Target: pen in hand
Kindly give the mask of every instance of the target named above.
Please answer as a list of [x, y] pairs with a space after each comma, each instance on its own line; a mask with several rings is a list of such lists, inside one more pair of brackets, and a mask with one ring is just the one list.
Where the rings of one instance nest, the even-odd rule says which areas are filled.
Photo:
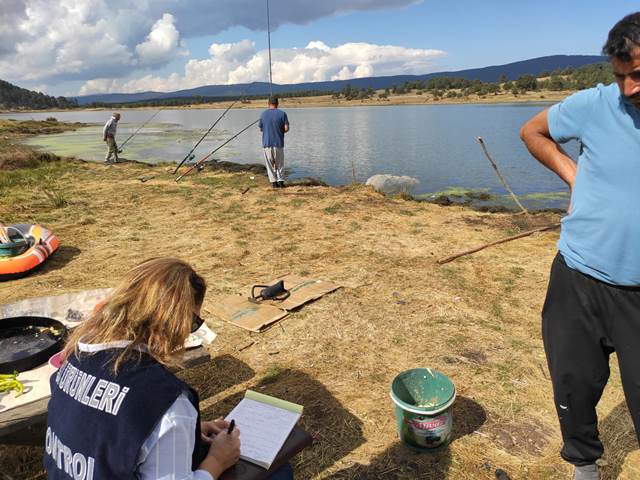
[[[235, 421], [236, 420], [232, 419], [227, 430], [227, 434], [231, 434], [233, 431], [235, 427]], [[209, 434], [209, 438], [214, 438], [216, 435], [217, 434], [213, 432]]]

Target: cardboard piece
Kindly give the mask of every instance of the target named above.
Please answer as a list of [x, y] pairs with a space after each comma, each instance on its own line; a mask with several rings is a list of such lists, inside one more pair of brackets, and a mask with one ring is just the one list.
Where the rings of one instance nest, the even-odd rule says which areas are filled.
[[[266, 301], [263, 303], [275, 306], [283, 310], [290, 311], [295, 309], [309, 302], [317, 299], [341, 287], [342, 286], [326, 281], [290, 274], [275, 279], [265, 284], [272, 285], [280, 280], [284, 280], [284, 288], [290, 291], [290, 297], [283, 301]], [[248, 287], [248, 296], [250, 295], [251, 287]]]
[[[42, 316], [52, 318], [61, 322], [70, 329], [75, 327], [92, 313], [95, 305], [106, 297], [112, 289], [103, 289], [89, 290], [54, 296], [32, 298], [5, 305], [0, 305], [0, 319], [18, 316]], [[18, 378], [25, 386], [25, 391], [23, 395], [16, 397], [15, 392], [0, 393], [0, 412], [2, 412], [34, 402], [51, 396], [49, 378], [57, 370], [47, 362], [34, 369], [20, 373]]]
[[54, 296], [32, 298], [5, 305], [0, 305], [0, 319], [19, 316], [42, 316], [55, 319], [72, 328], [81, 322], [91, 314], [97, 304], [105, 299], [111, 291], [110, 287], [101, 289], [89, 290]]
[[[18, 316], [42, 316], [56, 319], [64, 324], [71, 330], [92, 314], [96, 305], [107, 297], [111, 289], [102, 289], [82, 291], [55, 296], [33, 298], [9, 304], [0, 305], [0, 319]], [[47, 362], [34, 369], [20, 373], [18, 378], [25, 386], [24, 394], [16, 397], [14, 392], [0, 393], [0, 412], [2, 412], [34, 402], [51, 396], [49, 378], [57, 370]], [[212, 343], [217, 335], [204, 323], [196, 332], [190, 334], [185, 343], [185, 349], [193, 348]]]
[[[111, 288], [103, 288], [69, 293], [55, 296], [32, 298], [5, 305], [0, 305], [0, 319], [21, 316], [41, 316], [56, 319], [71, 329], [90, 316], [98, 305], [102, 303], [112, 290]], [[198, 330], [190, 335], [185, 342], [185, 348], [191, 348], [210, 344], [216, 339], [216, 334], [204, 323]]]
[[288, 315], [288, 313], [276, 307], [266, 304], [256, 304], [248, 301], [247, 296], [230, 295], [223, 298], [210, 309], [213, 314], [223, 320], [245, 329], [256, 332], [260, 332], [266, 327]]
[[48, 363], [45, 363], [36, 368], [20, 373], [17, 379], [25, 385], [25, 392], [21, 395], [17, 397], [15, 391], [0, 393], [0, 412], [2, 412], [46, 398], [51, 395], [49, 380], [51, 376], [57, 369], [52, 366]]
[[341, 287], [340, 285], [329, 282], [296, 275], [288, 274], [265, 283], [263, 285], [272, 285], [280, 280], [284, 280], [284, 288], [290, 291], [290, 295], [286, 300], [280, 301], [267, 300], [254, 303], [248, 300], [251, 295], [252, 285], [245, 287], [241, 295], [231, 295], [224, 297], [212, 307], [212, 313], [223, 320], [251, 331], [258, 332], [263, 331], [266, 327], [283, 318], [291, 311], [307, 303], [323, 296]]

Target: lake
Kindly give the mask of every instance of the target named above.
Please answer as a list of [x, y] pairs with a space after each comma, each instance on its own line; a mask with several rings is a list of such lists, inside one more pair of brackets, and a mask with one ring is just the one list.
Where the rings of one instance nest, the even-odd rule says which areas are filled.
[[[370, 176], [381, 173], [414, 176], [421, 182], [413, 193], [420, 194], [445, 191], [476, 190], [504, 196], [505, 191], [475, 138], [481, 136], [513, 190], [532, 208], [561, 207], [567, 204], [566, 186], [530, 156], [519, 137], [519, 128], [528, 119], [547, 106], [542, 104], [506, 104], [437, 105], [306, 108], [285, 109], [292, 125], [285, 141], [285, 164], [291, 178], [315, 177], [335, 186], [355, 181], [364, 182]], [[181, 160], [224, 109], [168, 109], [162, 111], [126, 145], [122, 156], [128, 159], [150, 162]], [[77, 131], [31, 138], [26, 143], [62, 155], [73, 155], [88, 160], [103, 161], [106, 147], [101, 137], [102, 126], [110, 114], [104, 111], [65, 111], [10, 114], [2, 114], [0, 118], [31, 119], [41, 120], [52, 115], [61, 121], [75, 121], [94, 124]], [[258, 118], [260, 109], [231, 109], [196, 151], [197, 160]], [[241, 163], [263, 162], [259, 132], [256, 125], [217, 152], [213, 158]], [[122, 142], [156, 111], [152, 110], [125, 110], [118, 127], [118, 144]], [[576, 145], [568, 145], [567, 150], [575, 159], [578, 151]]]

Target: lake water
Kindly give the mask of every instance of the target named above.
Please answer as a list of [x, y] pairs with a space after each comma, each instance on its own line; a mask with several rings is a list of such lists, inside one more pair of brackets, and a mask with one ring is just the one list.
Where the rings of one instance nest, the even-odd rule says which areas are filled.
[[[333, 185], [351, 183], [354, 179], [363, 183], [370, 176], [381, 173], [415, 176], [421, 183], [414, 193], [420, 194], [458, 189], [482, 190], [501, 196], [505, 191], [475, 138], [481, 136], [513, 190], [532, 207], [561, 207], [567, 204], [565, 185], [531, 157], [519, 138], [519, 128], [528, 119], [547, 106], [542, 104], [446, 105], [314, 108], [286, 109], [292, 129], [286, 136], [285, 162], [292, 178], [317, 177]], [[222, 113], [224, 109], [185, 109], [162, 111], [126, 145], [122, 157], [151, 162], [181, 160], [197, 140]], [[74, 132], [32, 138], [26, 143], [64, 155], [72, 155], [89, 160], [103, 161], [106, 147], [101, 137], [101, 130], [110, 113], [102, 111], [68, 111], [0, 115], [0, 118], [33, 119], [39, 120], [54, 115], [59, 121], [75, 121], [95, 124]], [[259, 117], [260, 109], [231, 110], [196, 151], [197, 160]], [[256, 125], [216, 153], [214, 158], [242, 163], [263, 162], [259, 132]], [[117, 137], [120, 143], [153, 114], [153, 110], [123, 110]], [[569, 144], [568, 151], [575, 159], [578, 147]]]

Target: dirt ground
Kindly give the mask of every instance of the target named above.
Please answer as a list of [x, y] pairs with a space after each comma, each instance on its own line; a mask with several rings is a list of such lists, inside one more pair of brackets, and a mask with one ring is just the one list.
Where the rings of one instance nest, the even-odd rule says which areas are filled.
[[[449, 254], [559, 220], [556, 214], [523, 215], [478, 213], [461, 207], [447, 207], [382, 196], [361, 185], [336, 188], [299, 186], [273, 191], [264, 177], [253, 173], [229, 173], [207, 170], [176, 184], [165, 166], [117, 165], [111, 167], [66, 160], [42, 162], [27, 169], [0, 170], [0, 219], [6, 223], [33, 222], [48, 226], [61, 240], [61, 248], [40, 271], [24, 279], [0, 283], [0, 302], [115, 285], [125, 271], [145, 258], [172, 255], [190, 261], [210, 285], [202, 316], [219, 336], [211, 347], [212, 362], [181, 373], [200, 393], [203, 416], [208, 419], [226, 413], [248, 387], [305, 405], [301, 423], [313, 436], [316, 443], [293, 460], [298, 479], [369, 479], [492, 480], [498, 467], [515, 479], [570, 479], [570, 468], [559, 458], [560, 438], [540, 334], [540, 313], [558, 232], [553, 230], [494, 247], [440, 266], [435, 261]], [[458, 396], [453, 408], [454, 428], [451, 445], [432, 453], [415, 454], [399, 443], [389, 391], [391, 381], [401, 370], [424, 366], [444, 372], [455, 382]], [[210, 315], [211, 306], [223, 295], [288, 272], [339, 282], [343, 288], [297, 311], [264, 333], [249, 333]], [[604, 480], [640, 478], [640, 456], [613, 359], [611, 379], [599, 407], [600, 428], [606, 449], [602, 470]], [[16, 479], [41, 479], [41, 448], [0, 447], [1, 474]], [[139, 178], [156, 176], [143, 183]]]

